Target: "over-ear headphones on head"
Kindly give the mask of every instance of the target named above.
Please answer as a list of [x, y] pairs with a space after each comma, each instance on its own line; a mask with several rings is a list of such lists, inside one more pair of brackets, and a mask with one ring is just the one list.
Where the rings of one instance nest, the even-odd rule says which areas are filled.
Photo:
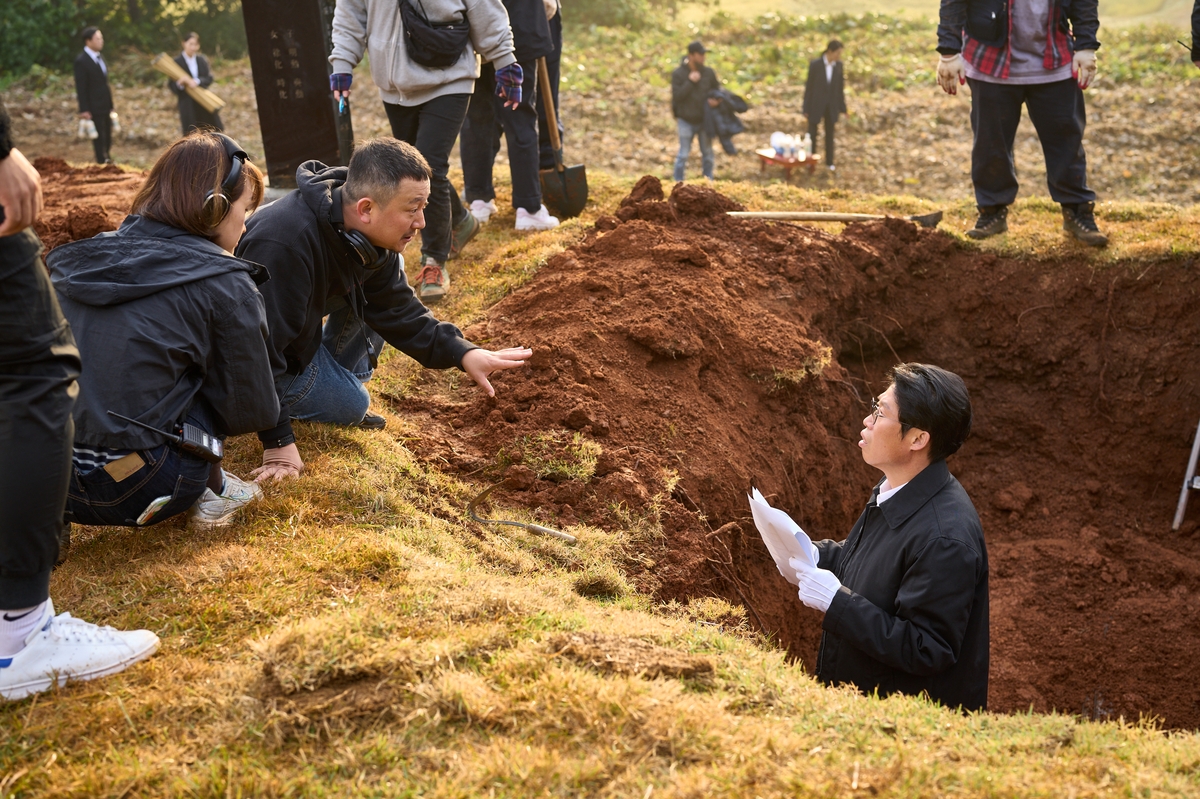
[[244, 162], [250, 158], [234, 140], [222, 133], [212, 132], [221, 142], [227, 155], [232, 163], [230, 173], [224, 180], [217, 191], [208, 191], [201, 210], [202, 220], [210, 230], [217, 228], [228, 214], [235, 199], [235, 192], [240, 184]]
[[347, 230], [344, 225], [343, 196], [341, 187], [332, 190], [332, 203], [330, 211], [331, 220], [338, 233], [347, 244], [351, 253], [361, 267], [371, 270], [380, 268], [386, 264], [392, 254], [391, 250], [378, 248], [370, 242], [364, 234], [356, 230]]

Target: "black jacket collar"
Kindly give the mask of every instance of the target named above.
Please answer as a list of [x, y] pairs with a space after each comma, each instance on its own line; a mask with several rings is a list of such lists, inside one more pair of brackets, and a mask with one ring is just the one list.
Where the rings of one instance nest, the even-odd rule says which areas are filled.
[[875, 486], [870, 502], [879, 508], [885, 520], [892, 529], [900, 527], [944, 487], [951, 477], [945, 460], [941, 459], [925, 468], [882, 506], [878, 506], [878, 496], [882, 481]]

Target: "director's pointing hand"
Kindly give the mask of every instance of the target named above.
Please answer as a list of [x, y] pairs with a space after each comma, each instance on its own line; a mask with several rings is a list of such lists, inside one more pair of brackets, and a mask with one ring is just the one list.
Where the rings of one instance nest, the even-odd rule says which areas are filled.
[[462, 358], [461, 367], [490, 397], [495, 395], [495, 390], [487, 378], [494, 371], [521, 367], [532, 356], [532, 350], [524, 347], [519, 347], [493, 351], [482, 349], [471, 349]]

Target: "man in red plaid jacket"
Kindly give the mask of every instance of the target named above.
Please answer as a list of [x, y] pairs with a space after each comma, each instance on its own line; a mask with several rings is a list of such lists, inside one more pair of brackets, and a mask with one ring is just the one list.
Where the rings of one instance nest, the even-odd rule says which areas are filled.
[[959, 85], [969, 83], [972, 97], [971, 119], [973, 132], [972, 177], [979, 213], [978, 221], [966, 235], [980, 240], [1007, 231], [1007, 209], [1019, 190], [1012, 148], [1023, 103], [1043, 145], [1050, 196], [1062, 206], [1064, 230], [1086, 244], [1103, 247], [1108, 239], [1097, 228], [1094, 217], [1095, 194], [1087, 185], [1083, 138], [1086, 120], [1083, 92], [1095, 78], [1099, 0], [941, 0], [938, 34], [938, 83], [948, 94], [956, 95]]

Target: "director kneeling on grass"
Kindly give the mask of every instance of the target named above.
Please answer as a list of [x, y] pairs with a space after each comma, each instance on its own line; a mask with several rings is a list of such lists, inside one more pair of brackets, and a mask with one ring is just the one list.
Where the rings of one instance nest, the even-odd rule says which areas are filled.
[[823, 540], [812, 544], [816, 569], [793, 558], [801, 602], [825, 614], [817, 668], [818, 679], [827, 684], [852, 684], [865, 692], [916, 694], [924, 692], [944, 705], [969, 711], [987, 708], [989, 658], [988, 563], [979, 517], [964, 489], [950, 473], [944, 459], [958, 450], [969, 434], [972, 414], [969, 396], [961, 377], [934, 366], [906, 363], [892, 368], [890, 387], [880, 397], [865, 420], [859, 443], [865, 461], [885, 473], [846, 541]]
[[524, 347], [488, 352], [465, 340], [456, 326], [436, 319], [420, 302], [407, 282], [400, 253], [425, 225], [424, 212], [430, 196], [431, 168], [415, 147], [393, 138], [384, 137], [359, 143], [347, 167], [329, 167], [316, 161], [305, 162], [296, 170], [297, 190], [259, 210], [249, 221], [237, 255], [266, 267], [273, 278], [261, 287], [269, 320], [271, 365], [281, 408], [276, 426], [258, 433], [264, 448], [263, 465], [253, 473], [257, 480], [294, 476], [304, 469], [290, 421], [297, 419], [376, 429], [384, 427], [384, 418], [368, 413], [370, 398], [363, 384], [371, 377], [384, 340], [428, 368], [460, 367], [491, 396], [495, 393], [487, 378], [495, 370], [519, 367], [533, 353]]

